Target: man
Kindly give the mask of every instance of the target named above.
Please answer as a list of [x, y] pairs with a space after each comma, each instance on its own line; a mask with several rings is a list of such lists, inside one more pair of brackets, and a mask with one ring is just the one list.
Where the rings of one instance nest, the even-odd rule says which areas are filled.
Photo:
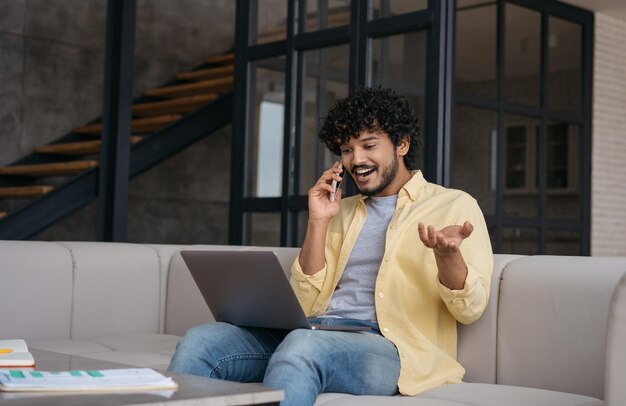
[[[479, 318], [487, 303], [492, 265], [491, 247], [483, 216], [475, 200], [463, 192], [444, 188], [425, 181], [420, 171], [412, 171], [419, 144], [419, 133], [415, 116], [407, 100], [388, 89], [360, 89], [334, 106], [320, 131], [320, 137], [331, 151], [341, 156], [342, 170], [337, 162], [323, 174], [308, 193], [309, 215], [306, 235], [300, 254], [292, 266], [291, 284], [306, 314], [317, 322], [332, 324], [358, 324], [373, 327], [370, 333], [305, 330], [286, 332], [266, 329], [242, 328], [223, 323], [215, 323], [191, 329], [179, 345], [170, 366], [173, 371], [239, 381], [261, 381], [268, 386], [285, 389], [285, 405], [312, 405], [320, 392], [341, 392], [372, 395], [415, 394], [440, 385], [461, 382], [465, 370], [456, 362], [456, 322], [470, 323]], [[334, 192], [333, 181], [340, 182], [346, 172], [353, 178], [361, 194], [343, 199], [340, 188], [334, 200], [329, 197]]]

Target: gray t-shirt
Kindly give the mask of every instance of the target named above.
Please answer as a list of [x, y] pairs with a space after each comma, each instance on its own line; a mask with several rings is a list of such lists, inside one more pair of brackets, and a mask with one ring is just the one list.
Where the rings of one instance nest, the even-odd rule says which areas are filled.
[[357, 319], [367, 321], [376, 321], [374, 298], [375, 282], [385, 250], [385, 243], [387, 228], [395, 210], [398, 195], [371, 197], [365, 200], [367, 214], [365, 222], [353, 248], [343, 273], [325, 315]]

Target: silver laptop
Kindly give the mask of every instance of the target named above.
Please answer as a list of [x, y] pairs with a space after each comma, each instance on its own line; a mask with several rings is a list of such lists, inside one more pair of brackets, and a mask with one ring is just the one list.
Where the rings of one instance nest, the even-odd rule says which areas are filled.
[[214, 317], [218, 321], [227, 322], [238, 326], [270, 328], [291, 330], [300, 328], [309, 329], [352, 331], [368, 331], [371, 327], [363, 326], [346, 326], [319, 324], [311, 324], [305, 315], [274, 252], [270, 251], [186, 251], [180, 253]]

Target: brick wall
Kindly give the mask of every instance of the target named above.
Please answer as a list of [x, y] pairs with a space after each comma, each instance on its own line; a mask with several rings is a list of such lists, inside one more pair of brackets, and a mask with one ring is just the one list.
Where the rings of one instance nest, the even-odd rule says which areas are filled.
[[595, 15], [594, 78], [592, 144], [592, 198], [591, 251], [592, 255], [605, 256], [626, 256], [626, 213], [626, 45], [623, 40], [626, 36], [626, 22], [598, 13]]

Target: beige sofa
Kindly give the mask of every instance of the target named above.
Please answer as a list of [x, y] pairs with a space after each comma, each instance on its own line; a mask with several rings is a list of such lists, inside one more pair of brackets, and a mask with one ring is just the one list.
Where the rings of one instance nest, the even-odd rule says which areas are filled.
[[[441, 387], [414, 397], [358, 397], [342, 394], [321, 394], [317, 405], [353, 405], [498, 406], [503, 405], [626, 406], [626, 258], [606, 258], [496, 255], [490, 303], [482, 318], [472, 325], [459, 327], [458, 358], [466, 369], [465, 383]], [[189, 327], [213, 320], [179, 254], [180, 249], [259, 249], [247, 247], [191, 246], [65, 242], [0, 241], [0, 338], [25, 338], [30, 347], [141, 366], [166, 368], [179, 338]], [[293, 248], [275, 248], [286, 271], [299, 250]]]

